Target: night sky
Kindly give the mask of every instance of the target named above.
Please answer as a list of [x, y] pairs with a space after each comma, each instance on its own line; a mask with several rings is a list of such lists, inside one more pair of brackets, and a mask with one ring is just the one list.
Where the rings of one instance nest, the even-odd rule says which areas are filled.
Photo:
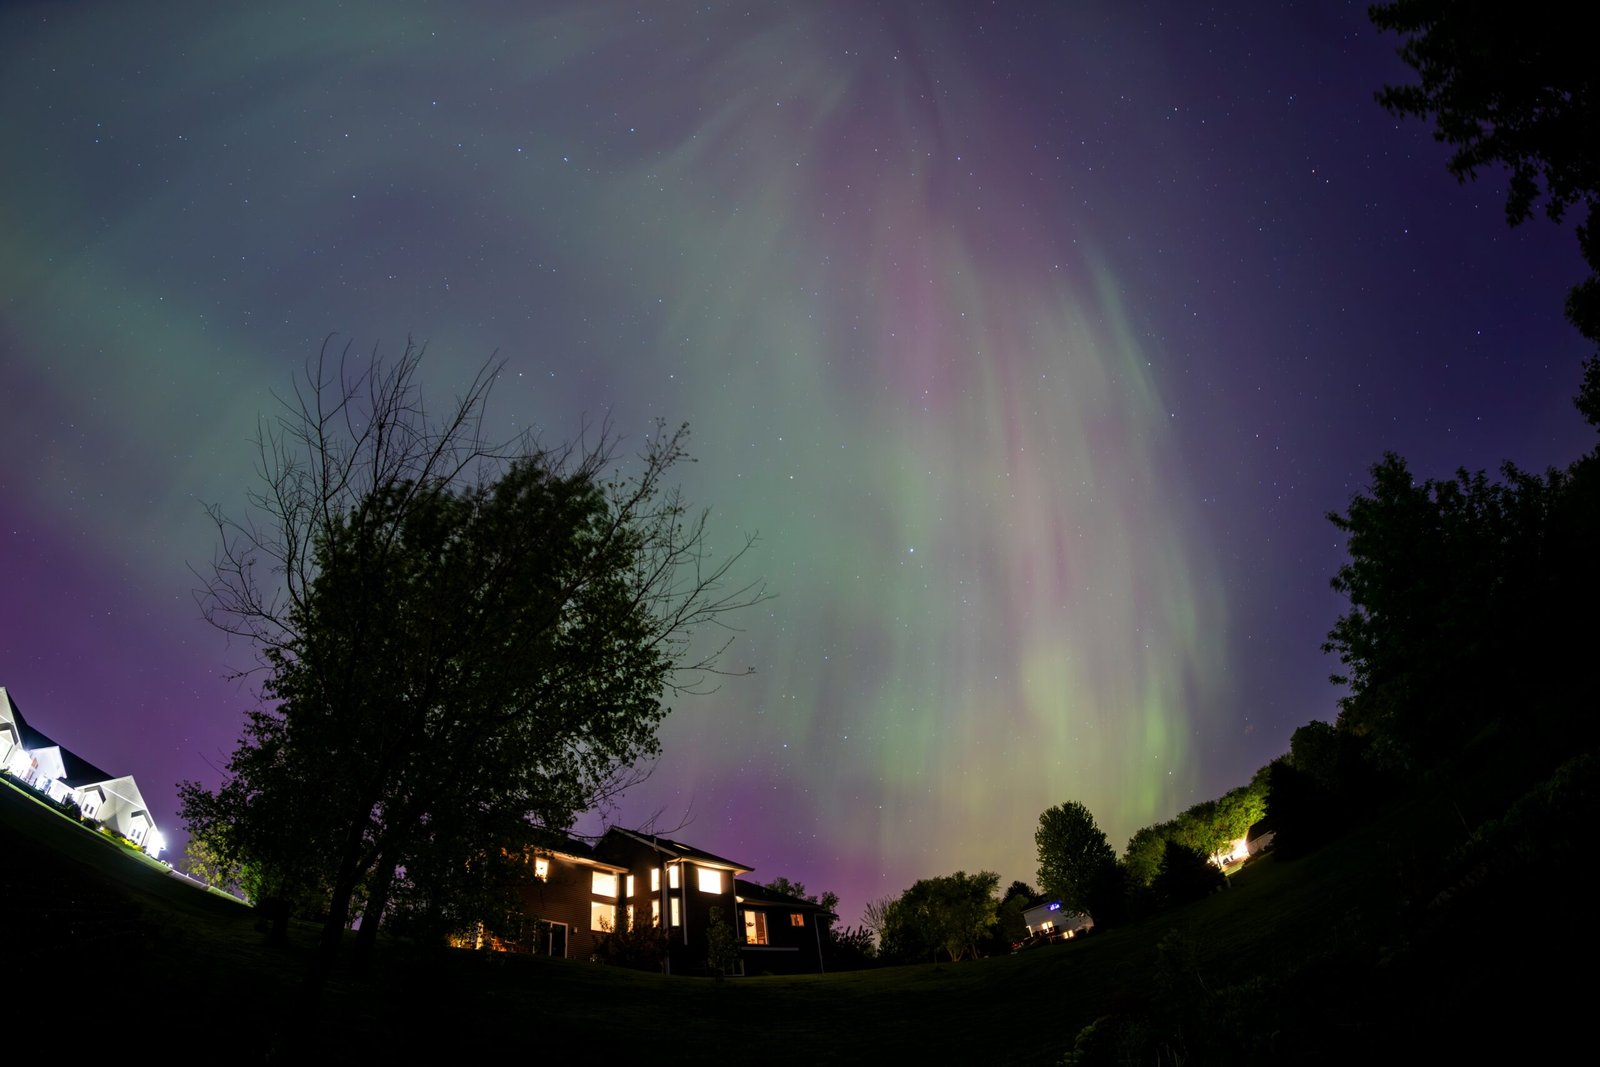
[[633, 452], [658, 419], [690, 423], [696, 464], [680, 470], [688, 500], [709, 508], [714, 551], [760, 536], [736, 571], [777, 596], [743, 615], [725, 666], [757, 672], [672, 704], [655, 773], [613, 812], [757, 868], [841, 894], [843, 918], [922, 877], [983, 868], [1034, 882], [1037, 815], [1069, 798], [1087, 803], [1120, 852], [1133, 830], [1243, 783], [1305, 722], [1337, 711], [1322, 640], [1342, 606], [1327, 584], [1344, 553], [1326, 512], [1344, 508], [1385, 448], [1405, 455], [1420, 478], [1472, 467], [1564, 465], [1593, 443], [1571, 403], [1585, 347], [1560, 310], [1582, 267], [1571, 232], [1540, 219], [1509, 230], [1499, 174], [1458, 186], [1426, 124], [1390, 118], [1372, 93], [1409, 75], [1358, 4], [895, 2], [749, 3], [10, 3], [0, 10], [0, 677], [30, 722], [111, 771], [134, 773], [164, 830], [181, 842], [174, 783], [218, 780], [254, 684], [229, 678], [253, 657], [202, 622], [192, 591], [216, 544], [204, 504], [240, 514], [254, 475], [253, 432], [328, 334], [397, 356], [409, 335], [428, 343], [425, 386], [443, 402], [494, 353], [507, 362], [491, 400], [491, 428], [559, 441], [606, 420]]

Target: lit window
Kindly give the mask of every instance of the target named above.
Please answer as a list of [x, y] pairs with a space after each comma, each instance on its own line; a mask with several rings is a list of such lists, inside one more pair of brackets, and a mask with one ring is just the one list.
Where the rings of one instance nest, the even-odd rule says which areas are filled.
[[616, 909], [615, 905], [598, 902], [591, 902], [591, 930], [599, 932], [612, 932], [615, 928]]
[[634, 905], [630, 903], [626, 907], [626, 911], [628, 922], [628, 929], [632, 930], [636, 929], [635, 920], [635, 910]]
[[680, 887], [679, 866], [675, 864], [668, 868], [668, 874], [669, 888], [676, 889]]
[[606, 872], [594, 871], [592, 875], [592, 891], [594, 896], [602, 896], [615, 899], [617, 893], [617, 878], [615, 874]]
[[660, 888], [660, 870], [657, 868], [652, 868], [650, 874], [650, 887], [652, 892], [659, 892]]
[[790, 913], [790, 922], [792, 927], [804, 927], [804, 916], [800, 913]]
[[635, 894], [635, 884], [636, 880], [634, 875], [630, 874], [626, 876], [626, 896], [632, 898]]
[[651, 924], [652, 928], [659, 928], [660, 924], [660, 903], [659, 899], [652, 899], [651, 904]]
[[679, 898], [675, 897], [670, 899], [670, 924], [675, 927], [681, 925], [680, 902]]
[[534, 865], [534, 872], [537, 879], [543, 881], [548, 879], [549, 871], [549, 858], [541, 856], [535, 858]]
[[722, 893], [722, 871], [702, 867], [697, 869], [698, 877], [698, 884], [700, 891], [708, 893]]
[[744, 913], [745, 938], [747, 944], [764, 945], [768, 944], [765, 916], [764, 912], [747, 909]]

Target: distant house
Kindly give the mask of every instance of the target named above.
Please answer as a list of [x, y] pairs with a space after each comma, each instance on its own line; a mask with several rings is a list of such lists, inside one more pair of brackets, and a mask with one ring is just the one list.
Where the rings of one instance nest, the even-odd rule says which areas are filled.
[[1065, 910], [1060, 901], [1051, 901], [1028, 909], [1023, 912], [1023, 920], [1030, 936], [1044, 936], [1054, 940], [1074, 937], [1079, 933], [1093, 928], [1093, 920], [1087, 913]]
[[113, 829], [154, 856], [165, 847], [133, 776], [107, 773], [27, 723], [4, 687], [0, 687], [0, 769], [57, 802], [68, 798], [77, 804], [83, 815]]
[[528, 850], [535, 878], [518, 891], [526, 916], [539, 920], [533, 940], [515, 940], [487, 932], [486, 947], [579, 959], [590, 958], [610, 933], [644, 929], [661, 929], [666, 941], [665, 972], [676, 974], [705, 974], [708, 970], [708, 941], [713, 909], [718, 909], [719, 921], [732, 924], [741, 943], [741, 970], [744, 974], [821, 972], [824, 919], [833, 917], [826, 909], [738, 878], [750, 867], [669, 838], [613, 827], [592, 846], [569, 839]]

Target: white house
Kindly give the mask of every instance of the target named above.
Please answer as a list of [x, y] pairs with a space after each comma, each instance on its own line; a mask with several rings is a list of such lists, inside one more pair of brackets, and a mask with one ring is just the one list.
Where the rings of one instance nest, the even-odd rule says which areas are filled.
[[1029, 935], [1043, 935], [1055, 939], [1071, 938], [1079, 933], [1093, 928], [1093, 920], [1088, 914], [1064, 909], [1060, 901], [1052, 901], [1024, 910], [1023, 919]]
[[84, 815], [112, 828], [155, 857], [164, 845], [133, 776], [107, 773], [28, 724], [4, 688], [0, 685], [0, 770], [47, 795], [52, 800], [72, 799]]

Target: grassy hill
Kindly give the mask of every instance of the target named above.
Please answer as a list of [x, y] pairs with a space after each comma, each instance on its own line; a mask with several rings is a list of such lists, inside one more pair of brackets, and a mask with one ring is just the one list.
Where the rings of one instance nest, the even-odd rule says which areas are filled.
[[[1005, 958], [808, 977], [729, 980], [667, 978], [585, 963], [383, 945], [371, 978], [336, 977], [317, 1018], [298, 1009], [299, 981], [318, 931], [297, 927], [288, 949], [269, 949], [252, 910], [189, 883], [74, 825], [14, 788], [0, 787], [0, 900], [13, 926], [11, 1004], [26, 1019], [96, 1020], [68, 1031], [74, 1050], [145, 1042], [242, 1063], [300, 1061], [305, 1054], [552, 1053], [557, 1045], [652, 1057], [657, 1062], [754, 1058], [764, 1063], [913, 1062], [1059, 1063], [1081, 1029], [1103, 1016], [1095, 1062], [1331, 1063], [1383, 1050], [1402, 1059], [1479, 1058], [1496, 1047], [1529, 1061], [1573, 1030], [1591, 983], [1559, 974], [1594, 945], [1586, 924], [1564, 918], [1572, 893], [1552, 902], [1552, 915], [1505, 914], [1494, 871], [1464, 886], [1447, 860], [1480, 818], [1465, 815], [1459, 791], [1442, 790], [1297, 862], [1263, 859], [1234, 875], [1226, 893], [1126, 928]], [[1490, 814], [1505, 807], [1475, 788]], [[1436, 897], [1455, 893], [1441, 920]]]

